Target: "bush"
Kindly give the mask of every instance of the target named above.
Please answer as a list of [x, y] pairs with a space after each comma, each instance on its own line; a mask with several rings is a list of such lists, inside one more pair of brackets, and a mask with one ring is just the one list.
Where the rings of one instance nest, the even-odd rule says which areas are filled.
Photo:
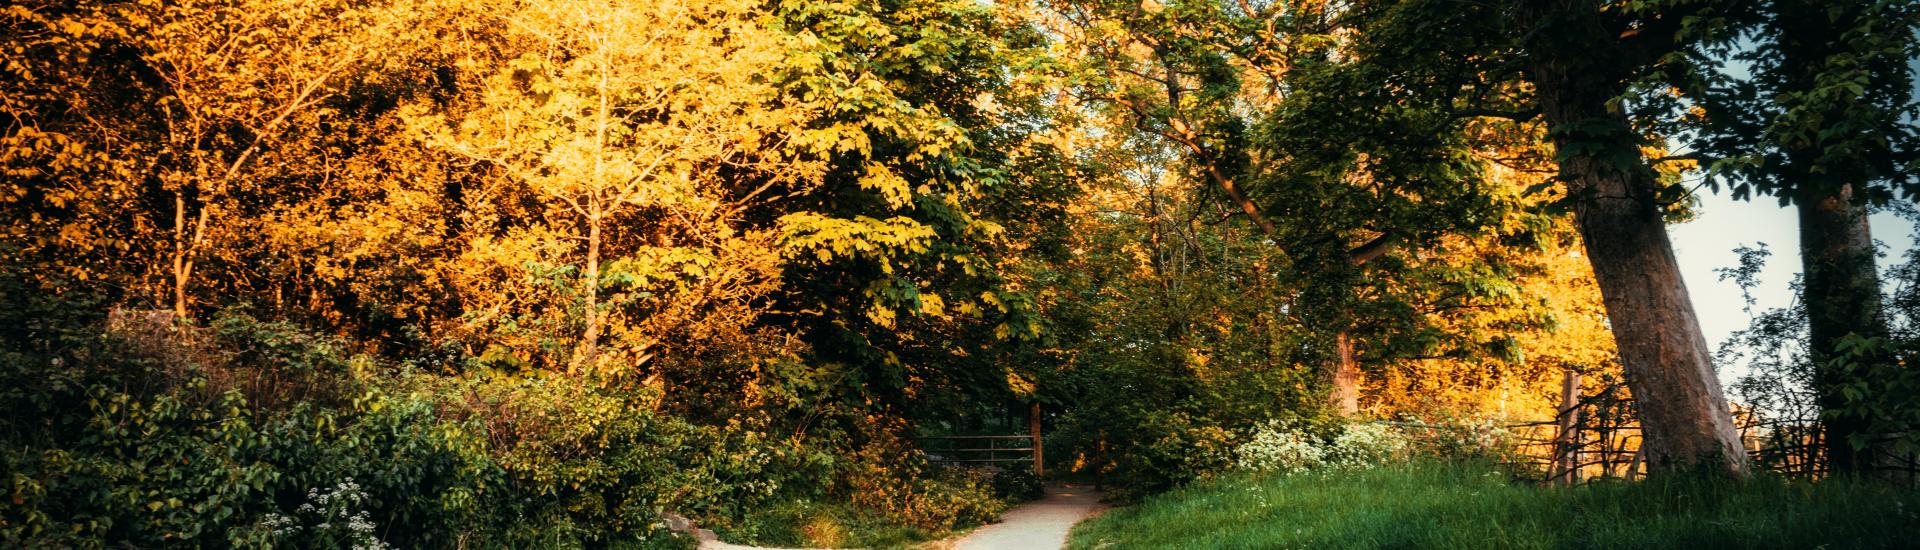
[[1038, 499], [1044, 496], [1045, 492], [1041, 479], [1031, 469], [1015, 467], [997, 470], [991, 474], [991, 485], [995, 495], [1009, 502], [1019, 502]]
[[10, 442], [3, 461], [13, 476], [11, 499], [0, 503], [0, 540], [27, 546], [92, 546], [110, 542], [133, 546], [227, 546], [259, 541], [279, 525], [272, 517], [295, 517], [313, 487], [339, 486], [338, 479], [362, 479], [347, 491], [355, 509], [349, 516], [389, 528], [365, 537], [411, 547], [441, 545], [488, 532], [488, 514], [508, 502], [479, 502], [475, 495], [497, 484], [498, 471], [467, 442], [403, 412], [362, 411], [342, 413], [303, 406], [271, 415], [254, 415], [237, 391], [230, 391], [215, 408], [192, 406], [172, 394], [143, 399], [96, 384], [87, 389], [84, 429], [34, 442]]
[[[578, 547], [685, 547], [691, 539], [663, 531], [662, 512], [678, 512], [724, 532], [818, 543], [920, 540], [991, 520], [1006, 506], [995, 490], [1016, 490], [1038, 480], [996, 479], [984, 473], [931, 470], [905, 438], [898, 419], [841, 410], [816, 414], [807, 440], [766, 412], [731, 416], [725, 425], [701, 425], [663, 412], [658, 388], [606, 380], [488, 371], [466, 376], [418, 373], [376, 376], [376, 361], [291, 325], [222, 312], [206, 329], [165, 322], [74, 338], [58, 353], [12, 344], [0, 349], [0, 423], [0, 469], [10, 487], [0, 502], [0, 546], [56, 547], [149, 546]], [[810, 513], [785, 531], [759, 512], [792, 502], [825, 502], [832, 514]]]
[[1346, 425], [1330, 443], [1327, 454], [1327, 463], [1343, 467], [1365, 468], [1393, 463], [1405, 457], [1408, 447], [1406, 436], [1398, 429], [1385, 423], [1357, 422]]
[[1333, 435], [1329, 437], [1310, 428], [1308, 424], [1298, 421], [1269, 421], [1254, 429], [1247, 442], [1236, 448], [1236, 465], [1243, 470], [1260, 472], [1295, 473], [1329, 468], [1360, 469], [1393, 463], [1405, 457], [1409, 446], [1406, 436], [1392, 426], [1376, 423], [1358, 422], [1332, 425]]
[[1075, 446], [1099, 448], [1101, 455], [1092, 458], [1106, 462], [1094, 473], [1119, 485], [1108, 493], [1109, 498], [1124, 502], [1142, 496], [1166, 490], [1192, 480], [1208, 477], [1231, 469], [1235, 458], [1233, 452], [1240, 438], [1233, 431], [1215, 424], [1216, 419], [1180, 412], [1155, 411], [1119, 423], [1132, 426], [1124, 437], [1116, 436], [1105, 445], [1081, 443]]
[[1325, 446], [1313, 436], [1282, 422], [1271, 422], [1256, 429], [1249, 441], [1236, 449], [1237, 460], [1236, 465], [1242, 469], [1252, 471], [1287, 473], [1301, 472], [1324, 467], [1328, 454]]
[[[111, 336], [56, 356], [15, 354], [0, 373], [0, 403], [13, 413], [0, 420], [0, 464], [9, 477], [8, 497], [0, 500], [0, 545], [33, 547], [168, 546], [219, 547], [246, 545], [446, 547], [462, 545], [478, 547], [683, 546], [688, 542], [662, 533], [655, 514], [678, 467], [659, 455], [688, 446], [672, 444], [680, 428], [644, 419], [645, 409], [575, 395], [519, 403], [510, 415], [461, 417], [428, 394], [382, 390], [383, 381], [351, 378], [346, 368], [358, 360], [308, 337], [280, 338], [288, 327], [229, 320], [204, 339], [189, 334], [178, 350], [130, 348]], [[494, 440], [484, 426], [553, 419], [537, 428], [548, 447]], [[284, 380], [263, 394], [252, 380]], [[253, 393], [276, 398], [271, 407], [252, 401]]]
[[1468, 421], [1442, 420], [1438, 422], [1408, 423], [1400, 431], [1407, 437], [1408, 449], [1420, 455], [1455, 462], [1489, 463], [1515, 465], [1532, 462], [1524, 459], [1520, 451], [1521, 441], [1518, 434], [1500, 425], [1492, 418]]

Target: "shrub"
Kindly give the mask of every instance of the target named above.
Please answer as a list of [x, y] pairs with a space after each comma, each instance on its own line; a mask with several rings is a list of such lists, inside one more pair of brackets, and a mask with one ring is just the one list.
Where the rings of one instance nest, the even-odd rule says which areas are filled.
[[848, 466], [839, 473], [846, 485], [837, 488], [853, 506], [876, 511], [896, 522], [933, 532], [942, 532], [993, 521], [1006, 504], [995, 496], [988, 475], [977, 469], [955, 468], [930, 468], [920, 451], [902, 436], [904, 425], [895, 419], [869, 429], [870, 439], [849, 454]]
[[299, 506], [295, 517], [269, 512], [254, 527], [256, 537], [250, 545], [269, 546], [280, 544], [291, 546], [297, 541], [316, 547], [348, 547], [358, 550], [381, 550], [392, 548], [376, 536], [376, 526], [369, 518], [364, 506], [369, 496], [355, 483], [350, 478], [326, 490], [309, 489], [306, 502]]
[[1332, 425], [1332, 437], [1314, 431], [1306, 422], [1277, 420], [1265, 423], [1254, 429], [1247, 442], [1236, 448], [1236, 465], [1242, 470], [1288, 474], [1328, 468], [1363, 469], [1391, 463], [1406, 456], [1408, 445], [1406, 436], [1392, 426], [1377, 423], [1357, 422]]
[[999, 469], [991, 474], [991, 484], [995, 495], [1010, 502], [1033, 500], [1043, 497], [1045, 493], [1041, 479], [1030, 469], [1018, 467]]
[[1327, 462], [1344, 467], [1371, 467], [1391, 463], [1404, 457], [1409, 446], [1406, 437], [1399, 429], [1386, 424], [1366, 422], [1348, 423], [1333, 439], [1328, 447]]
[[1317, 469], [1325, 465], [1328, 453], [1325, 446], [1313, 436], [1293, 427], [1290, 423], [1275, 421], [1263, 425], [1255, 430], [1250, 440], [1236, 449], [1238, 467], [1245, 470], [1266, 472], [1293, 473]]
[[1233, 431], [1215, 424], [1215, 419], [1181, 412], [1156, 411], [1126, 422], [1134, 426], [1131, 433], [1113, 439], [1111, 448], [1103, 449], [1106, 459], [1111, 461], [1102, 471], [1121, 485], [1109, 493], [1110, 498], [1123, 501], [1165, 490], [1189, 481], [1214, 475], [1231, 469], [1235, 461], [1234, 451], [1240, 438]]
[[662, 412], [658, 388], [609, 380], [486, 371], [464, 376], [414, 372], [377, 376], [375, 359], [347, 354], [345, 346], [285, 323], [264, 322], [228, 311], [203, 329], [172, 322], [72, 339], [58, 353], [12, 344], [0, 349], [0, 411], [0, 469], [9, 488], [0, 499], [0, 546], [57, 547], [391, 546], [396, 547], [684, 547], [692, 540], [664, 532], [661, 512], [675, 511], [727, 532], [752, 532], [750, 512], [817, 498], [839, 511], [794, 521], [797, 542], [902, 543], [989, 521], [1006, 505], [995, 490], [1013, 491], [1038, 481], [928, 469], [896, 419], [852, 409], [813, 414], [806, 439], [769, 412], [730, 416], [724, 425], [702, 425]]
[[[129, 348], [110, 336], [55, 356], [14, 353], [0, 371], [0, 404], [13, 413], [0, 420], [0, 470], [7, 474], [8, 495], [0, 501], [0, 546], [57, 547], [259, 546], [294, 541], [300, 546], [512, 547], [645, 546], [683, 546], [686, 541], [662, 535], [653, 514], [679, 466], [658, 456], [687, 446], [674, 443], [679, 427], [646, 419], [646, 409], [575, 395], [519, 403], [515, 420], [553, 419], [534, 430], [552, 447], [495, 446], [481, 418], [452, 417], [431, 394], [406, 391], [418, 384], [352, 378], [353, 361], [317, 338], [276, 334], [292, 327], [240, 321], [186, 339], [181, 350]], [[226, 382], [271, 378], [280, 373], [305, 373], [264, 394], [259, 384]], [[250, 394], [276, 397], [271, 407], [252, 400]], [[249, 373], [267, 376], [215, 378], [222, 373]], [[155, 353], [180, 363], [153, 362]], [[532, 458], [544, 452], [553, 462]]]
[[1476, 420], [1409, 423], [1402, 431], [1406, 436], [1410, 450], [1425, 456], [1451, 461], [1508, 464], [1528, 462], [1520, 459], [1520, 436], [1489, 417]]

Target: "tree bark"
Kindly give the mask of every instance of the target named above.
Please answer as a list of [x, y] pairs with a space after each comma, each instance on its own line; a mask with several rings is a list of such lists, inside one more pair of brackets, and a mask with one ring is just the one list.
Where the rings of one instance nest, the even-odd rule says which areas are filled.
[[1576, 220], [1598, 283], [1643, 430], [1643, 449], [1650, 473], [1690, 470], [1743, 478], [1747, 472], [1746, 452], [1738, 436], [1665, 229], [1659, 181], [1640, 153], [1641, 139], [1623, 113], [1609, 107], [1610, 101], [1624, 91], [1630, 69], [1620, 69], [1621, 60], [1612, 58], [1620, 38], [1601, 21], [1598, 7], [1585, 2], [1518, 2], [1525, 20], [1550, 27], [1532, 28], [1527, 65], [1553, 143], [1560, 155], [1560, 174], [1574, 202]]
[[208, 219], [211, 214], [211, 206], [202, 206], [192, 229], [188, 229], [187, 214], [187, 202], [184, 190], [175, 191], [174, 248], [171, 261], [173, 311], [177, 319], [184, 320], [188, 319], [190, 300], [189, 286], [196, 261], [197, 250], [204, 241]]
[[[1823, 439], [1830, 466], [1835, 472], [1856, 473], [1872, 470], [1877, 450], [1871, 445], [1857, 449], [1852, 442], [1856, 436], [1870, 437], [1868, 419], [1844, 412], [1850, 403], [1839, 389], [1859, 379], [1859, 373], [1849, 373], [1847, 364], [1833, 364], [1834, 359], [1841, 356], [1836, 345], [1849, 336], [1884, 337], [1888, 334], [1866, 207], [1856, 197], [1852, 185], [1843, 185], [1829, 194], [1811, 190], [1819, 186], [1801, 185], [1810, 190], [1797, 199], [1804, 277], [1803, 299], [1808, 314], [1810, 334], [1809, 349], [1815, 368], [1815, 385], [1820, 406], [1826, 413], [1822, 419]], [[1856, 369], [1870, 366], [1878, 357], [1858, 355], [1853, 362]]]
[[601, 322], [598, 305], [598, 285], [600, 278], [600, 252], [602, 237], [602, 223], [598, 216], [594, 216], [589, 219], [588, 247], [583, 286], [585, 290], [585, 325], [579, 359], [569, 366], [569, 375], [577, 375], [582, 364], [589, 370], [596, 366], [597, 350], [601, 329]]
[[190, 265], [187, 260], [188, 250], [187, 246], [185, 204], [184, 191], [175, 191], [174, 248], [171, 264], [173, 282], [172, 291], [173, 311], [177, 319], [186, 319], [187, 309], [187, 296], [186, 289], [190, 271]]
[[[1348, 320], [1335, 335], [1335, 357], [1327, 366], [1325, 377], [1329, 382], [1330, 388], [1327, 404], [1330, 409], [1343, 416], [1352, 417], [1359, 413], [1358, 399], [1359, 395], [1358, 380], [1359, 376], [1357, 358], [1352, 339], [1352, 323]], [[1359, 268], [1391, 251], [1399, 241], [1399, 234], [1386, 232], [1348, 251], [1347, 260], [1350, 265]], [[1351, 310], [1341, 312], [1341, 319], [1352, 319]]]
[[1350, 417], [1358, 414], [1358, 369], [1349, 329], [1343, 329], [1335, 334], [1335, 360], [1329, 365], [1331, 369], [1327, 376], [1330, 383], [1330, 389], [1327, 400], [1327, 406], [1340, 415]]

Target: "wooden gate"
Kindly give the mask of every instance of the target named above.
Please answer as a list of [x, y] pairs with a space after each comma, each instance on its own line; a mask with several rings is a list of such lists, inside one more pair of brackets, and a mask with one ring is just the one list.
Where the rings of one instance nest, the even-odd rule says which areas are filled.
[[1032, 406], [1029, 417], [1029, 433], [1024, 435], [957, 435], [924, 437], [918, 438], [922, 451], [931, 463], [953, 465], [977, 464], [992, 465], [1019, 463], [1030, 463], [1036, 476], [1044, 476], [1044, 457], [1040, 418], [1040, 408], [1037, 404]]

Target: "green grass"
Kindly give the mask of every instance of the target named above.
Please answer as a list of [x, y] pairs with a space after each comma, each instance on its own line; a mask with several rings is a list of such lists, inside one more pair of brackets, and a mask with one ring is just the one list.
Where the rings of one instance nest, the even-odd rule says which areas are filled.
[[1111, 511], [1074, 528], [1070, 549], [1197, 548], [1678, 548], [1692, 550], [1735, 548], [1920, 548], [1920, 492], [1852, 482], [1791, 482], [1766, 476], [1744, 484], [1652, 481], [1637, 484], [1603, 483], [1574, 488], [1546, 488], [1511, 483], [1493, 467], [1418, 463], [1366, 471], [1290, 476], [1233, 475], [1203, 482]]

